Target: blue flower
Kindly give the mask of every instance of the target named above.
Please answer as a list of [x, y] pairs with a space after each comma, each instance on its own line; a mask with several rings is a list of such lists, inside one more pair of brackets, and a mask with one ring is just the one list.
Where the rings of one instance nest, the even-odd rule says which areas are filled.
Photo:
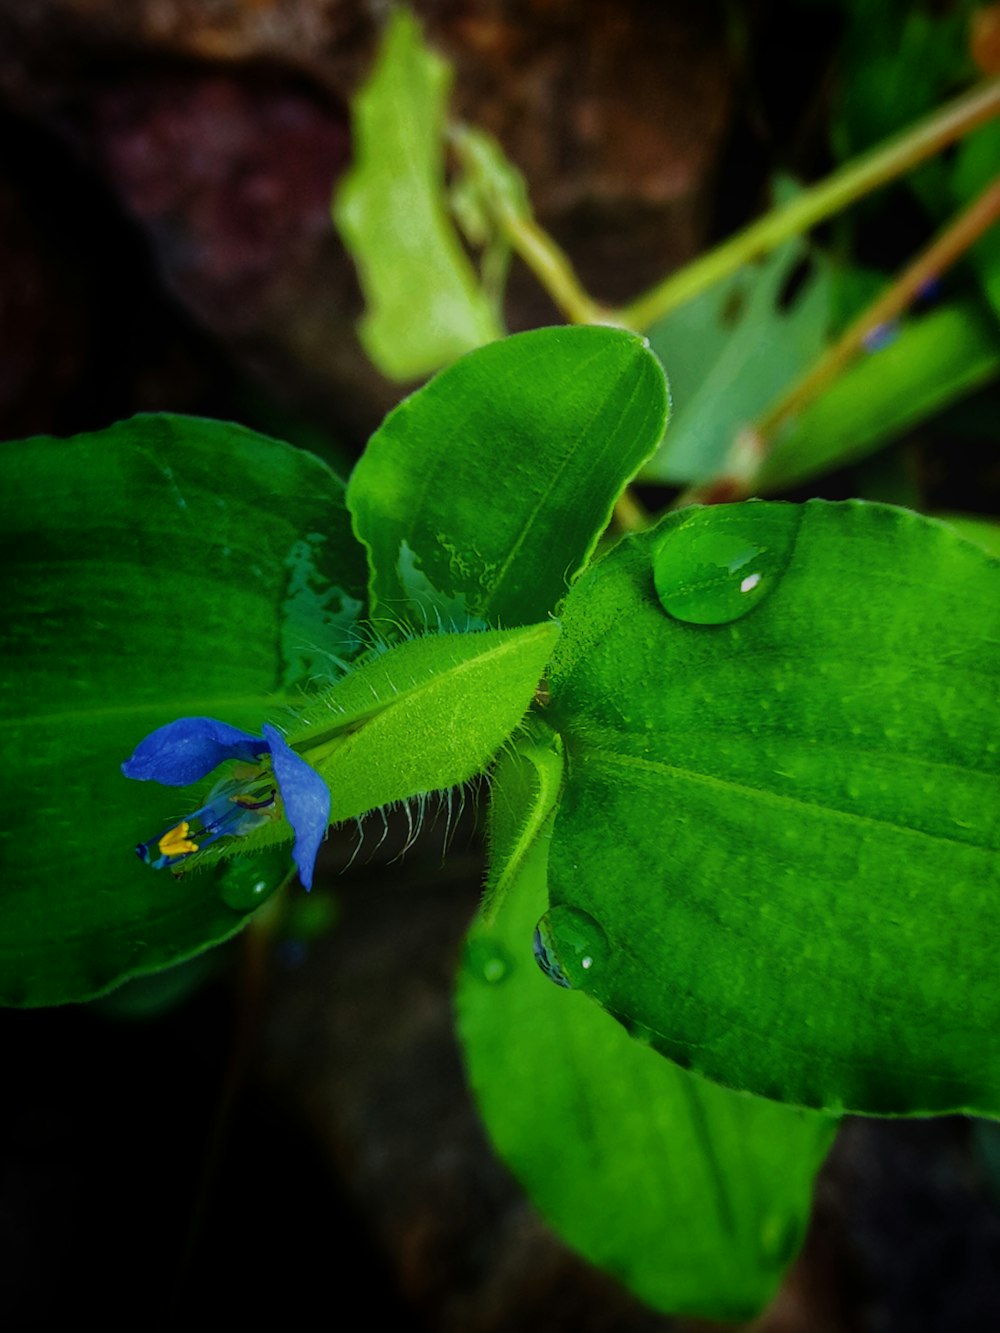
[[217, 783], [203, 807], [150, 843], [138, 844], [137, 854], [155, 868], [172, 867], [224, 836], [242, 836], [284, 814], [294, 833], [293, 856], [304, 888], [311, 888], [315, 860], [329, 822], [331, 800], [329, 789], [320, 774], [293, 749], [273, 726], [265, 724], [259, 737], [211, 718], [192, 717], [166, 724], [145, 738], [121, 768], [126, 778], [153, 780], [171, 786], [186, 786], [204, 777], [227, 760], [240, 761], [240, 766]]

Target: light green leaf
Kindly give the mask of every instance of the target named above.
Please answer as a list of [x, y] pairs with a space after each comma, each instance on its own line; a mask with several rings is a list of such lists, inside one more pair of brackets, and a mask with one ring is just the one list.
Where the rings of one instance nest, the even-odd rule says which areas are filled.
[[358, 266], [367, 307], [359, 332], [367, 354], [385, 375], [401, 380], [419, 378], [502, 333], [447, 213], [444, 176], [444, 122], [451, 75], [447, 63], [424, 44], [418, 22], [401, 8], [388, 21], [375, 71], [353, 101], [354, 166], [341, 183], [334, 202], [334, 221]]
[[177, 792], [124, 779], [119, 767], [146, 732], [181, 715], [208, 715], [255, 728], [265, 707], [292, 700], [299, 675], [351, 652], [353, 616], [363, 595], [364, 555], [351, 535], [343, 505], [343, 484], [311, 455], [235, 426], [176, 417], [142, 417], [71, 441], [41, 438], [3, 446], [0, 515], [7, 586], [1, 634], [6, 668], [0, 686], [0, 750], [10, 789], [3, 829], [5, 876], [0, 906], [0, 1003], [51, 1004], [95, 995], [131, 975], [167, 966], [235, 933], [247, 919], [224, 904], [211, 878], [175, 881], [138, 863], [132, 848], [177, 815]]
[[540, 738], [541, 726], [535, 722], [533, 736], [508, 752], [492, 774], [489, 819], [489, 871], [481, 912], [485, 925], [492, 925], [508, 891], [518, 878], [523, 864], [551, 820], [561, 788], [564, 768], [562, 744], [559, 736], [546, 731]]
[[666, 367], [671, 385], [673, 413], [670, 428], [659, 451], [643, 471], [649, 479], [674, 483], [705, 482], [720, 474], [739, 431], [753, 421], [821, 352], [830, 318], [830, 270], [818, 256], [811, 256], [809, 274], [784, 309], [781, 300], [784, 288], [810, 252], [802, 241], [790, 241], [756, 264], [746, 267], [669, 314], [650, 331], [651, 346]]
[[755, 479], [754, 487], [765, 494], [799, 484], [834, 467], [866, 457], [914, 423], [986, 383], [1000, 371], [1000, 342], [995, 319], [977, 302], [968, 302], [942, 308], [907, 322], [892, 342], [857, 363], [823, 395], [803, 410], [786, 432], [778, 437]]
[[[555, 828], [550, 869], [551, 902], [593, 917], [609, 940], [606, 963], [586, 975], [585, 987], [612, 1011], [643, 1027], [665, 1054], [730, 1086], [806, 1106], [882, 1114], [972, 1110], [1000, 1114], [1000, 998], [994, 956], [1000, 925], [1000, 798], [996, 709], [1000, 656], [1000, 564], [937, 522], [888, 506], [813, 501], [803, 507], [761, 503], [682, 511], [649, 533], [622, 543], [579, 582], [565, 605], [563, 638], [550, 669], [549, 721], [564, 735], [568, 774]], [[724, 623], [691, 623], [722, 607], [734, 616]], [[666, 613], [653, 584], [657, 582], [686, 621]]]
[[[401, 644], [353, 672], [320, 703], [310, 728], [290, 733], [329, 783], [333, 798], [331, 818], [334, 823], [396, 800], [461, 784], [482, 772], [525, 715], [558, 638], [560, 626], [552, 622], [516, 630], [432, 635]], [[332, 726], [341, 729], [330, 741], [327, 755], [311, 749], [332, 731], [329, 710], [342, 711]]]
[[[414, 562], [445, 607], [459, 598], [470, 616], [505, 626], [543, 621], [564, 596], [570, 580], [586, 561], [608, 521], [617, 496], [658, 443], [665, 424], [666, 390], [662, 371], [643, 339], [620, 329], [564, 326], [516, 335], [471, 353], [400, 404], [373, 436], [349, 483], [348, 500], [358, 534], [370, 551], [374, 617], [409, 617], [424, 625], [421, 606], [410, 603]], [[440, 623], [466, 628], [453, 609]]]
[[[509, 875], [508, 891], [493, 928], [478, 920], [469, 932], [456, 990], [458, 1025], [470, 1081], [493, 1144], [553, 1227], [588, 1260], [610, 1271], [643, 1300], [664, 1312], [722, 1318], [750, 1318], [768, 1302], [804, 1235], [814, 1176], [833, 1136], [834, 1123], [822, 1116], [733, 1093], [685, 1072], [636, 1040], [583, 995], [559, 988], [544, 977], [531, 956], [532, 927], [547, 907], [545, 870], [551, 821], [526, 847], [520, 831], [494, 828], [493, 848]], [[496, 774], [507, 794], [526, 778], [522, 766], [532, 763], [524, 749], [520, 757], [505, 757]], [[543, 810], [543, 800], [523, 812]]]
[[[288, 742], [323, 776], [331, 790], [331, 824], [357, 818], [383, 805], [457, 786], [482, 773], [525, 715], [559, 635], [559, 624], [550, 623], [509, 631], [427, 635], [370, 655], [338, 684], [322, 694], [286, 726]], [[286, 825], [269, 825], [228, 847], [220, 843], [199, 859], [206, 863], [236, 851], [253, 850], [291, 837]]]
[[474, 126], [459, 124], [451, 127], [451, 142], [456, 151], [460, 170], [450, 192], [451, 208], [468, 243], [480, 251], [480, 267], [483, 286], [499, 319], [502, 314], [502, 304], [511, 253], [508, 223], [531, 221], [532, 213], [525, 180], [492, 136]]

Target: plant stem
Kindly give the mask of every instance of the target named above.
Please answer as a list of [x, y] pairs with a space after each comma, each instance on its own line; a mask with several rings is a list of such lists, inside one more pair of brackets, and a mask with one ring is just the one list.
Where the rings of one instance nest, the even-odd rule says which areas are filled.
[[808, 229], [905, 172], [1000, 113], [1000, 79], [993, 79], [976, 87], [847, 165], [806, 191], [786, 205], [772, 211], [619, 310], [608, 320], [640, 331], [741, 267]]
[[681, 508], [694, 503], [716, 503], [743, 499], [754, 492], [757, 477], [779, 428], [823, 391], [865, 347], [868, 338], [900, 316], [924, 287], [951, 266], [992, 226], [1000, 220], [1000, 180], [999, 176], [958, 216], [934, 240], [810, 367], [757, 421], [739, 433], [718, 478], [689, 487], [676, 498], [670, 508]]
[[503, 238], [532, 271], [560, 311], [573, 323], [605, 323], [613, 318], [612, 313], [593, 300], [581, 284], [567, 255], [534, 219], [523, 178], [506, 158], [500, 145], [485, 132], [456, 122], [448, 128], [449, 143], [471, 179], [475, 181]]
[[798, 412], [836, 378], [865, 346], [871, 336], [900, 316], [925, 287], [959, 259], [979, 237], [1000, 219], [1000, 180], [998, 176], [974, 202], [945, 228], [876, 301], [872, 303], [820, 357], [806, 374], [795, 383], [758, 419], [753, 428], [762, 454], [781, 425]]
[[616, 322], [612, 313], [596, 303], [584, 289], [564, 252], [533, 218], [521, 216], [505, 209], [500, 219], [511, 246], [532, 271], [554, 302], [570, 322], [579, 324]]

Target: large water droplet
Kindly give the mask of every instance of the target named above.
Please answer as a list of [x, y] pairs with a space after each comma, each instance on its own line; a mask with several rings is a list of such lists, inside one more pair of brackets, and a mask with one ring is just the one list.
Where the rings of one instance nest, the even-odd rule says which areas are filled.
[[773, 590], [791, 558], [801, 514], [798, 505], [749, 502], [739, 505], [713, 506], [694, 510], [684, 521], [669, 529], [653, 556], [655, 590], [664, 609], [677, 620], [700, 625], [719, 625], [738, 619], [750, 612]]
[[498, 941], [481, 937], [470, 940], [466, 946], [465, 961], [469, 971], [481, 981], [491, 985], [497, 985], [504, 981], [512, 971], [513, 961], [507, 949]]
[[588, 980], [599, 973], [609, 954], [608, 940], [601, 926], [586, 912], [567, 906], [557, 906], [545, 913], [536, 926], [533, 943], [535, 957], [541, 970], [556, 984], [566, 988], [587, 988]]
[[260, 854], [234, 857], [227, 863], [218, 881], [218, 892], [223, 902], [234, 911], [244, 913], [253, 911], [268, 899], [278, 888], [287, 876], [292, 863], [287, 852], [277, 850]]

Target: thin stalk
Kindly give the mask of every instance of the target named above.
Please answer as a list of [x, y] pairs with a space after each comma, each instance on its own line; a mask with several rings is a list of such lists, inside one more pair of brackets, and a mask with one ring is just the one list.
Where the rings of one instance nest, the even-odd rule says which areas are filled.
[[1000, 113], [1000, 79], [993, 79], [976, 87], [827, 177], [782, 207], [774, 210], [604, 319], [641, 331], [670, 311], [688, 301], [741, 267], [805, 231], [909, 170]]
[[530, 269], [556, 305], [571, 323], [582, 324], [614, 322], [613, 314], [595, 302], [582, 286], [567, 256], [548, 234], [533, 218], [520, 215], [511, 209], [503, 208], [498, 217], [509, 244]]
[[762, 454], [780, 426], [821, 393], [865, 347], [869, 338], [901, 315], [926, 286], [950, 267], [991, 227], [1000, 219], [1000, 177], [997, 177], [977, 199], [945, 228], [880, 297], [876, 299], [818, 359], [807, 373], [794, 384], [758, 420], [753, 426]]
[[484, 192], [489, 210], [504, 240], [531, 270], [555, 304], [570, 322], [580, 324], [609, 322], [614, 316], [590, 296], [578, 278], [567, 255], [533, 217], [523, 180], [518, 172], [506, 159], [500, 146], [483, 132], [458, 123], [449, 127], [448, 136], [452, 148], [470, 176]]
[[869, 337], [901, 315], [924, 288], [960, 259], [975, 242], [1000, 219], [1000, 176], [996, 179], [917, 256], [898, 277], [813, 364], [757, 421], [739, 433], [719, 478], [689, 488], [676, 498], [670, 508], [681, 508], [694, 503], [714, 503], [743, 499], [753, 492], [756, 478], [778, 431], [839, 376], [864, 348]]

